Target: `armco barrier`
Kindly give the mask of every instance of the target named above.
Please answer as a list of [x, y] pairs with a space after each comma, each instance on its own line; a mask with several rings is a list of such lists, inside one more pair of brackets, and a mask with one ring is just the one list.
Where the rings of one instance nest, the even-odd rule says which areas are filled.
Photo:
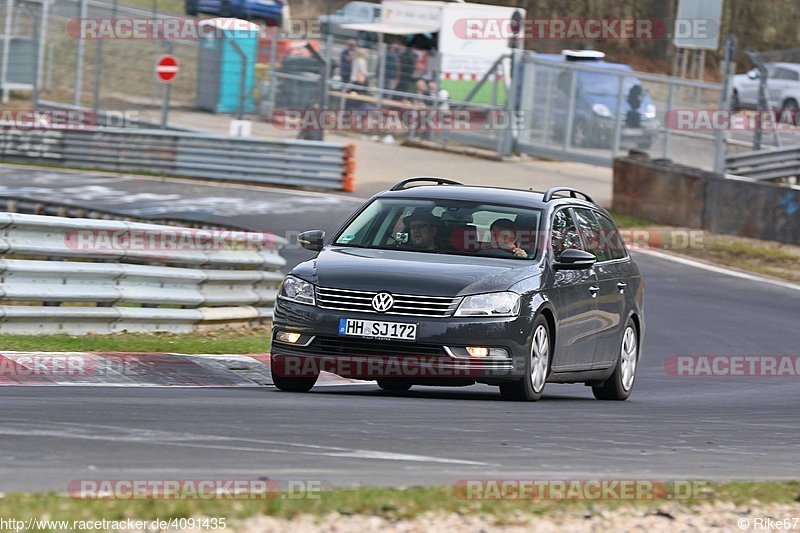
[[800, 245], [800, 187], [770, 183], [739, 176], [725, 176], [673, 163], [667, 160], [653, 160], [637, 154], [615, 159], [614, 168], [612, 209], [622, 213], [650, 219], [660, 223], [707, 230], [711, 232], [770, 240]]
[[783, 148], [762, 150], [729, 155], [726, 159], [726, 170], [731, 174], [748, 177], [758, 180], [767, 180], [793, 178], [800, 176], [800, 146], [790, 146]]
[[118, 221], [79, 219], [9, 213], [0, 214], [0, 333], [106, 333], [118, 331], [190, 331], [199, 326], [225, 323], [270, 320], [281, 276], [279, 270], [286, 262], [278, 253], [287, 241], [274, 235], [233, 231], [203, 230]]
[[0, 129], [0, 156], [3, 160], [57, 164], [70, 167], [128, 172], [141, 172], [198, 178], [354, 191], [354, 148], [341, 143], [292, 140], [266, 140], [192, 132], [137, 129], [109, 129], [88, 129], [36, 130]]

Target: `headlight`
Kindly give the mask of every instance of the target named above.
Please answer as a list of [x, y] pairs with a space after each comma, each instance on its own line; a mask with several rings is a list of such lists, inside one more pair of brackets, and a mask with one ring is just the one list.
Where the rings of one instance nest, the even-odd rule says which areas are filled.
[[279, 292], [279, 297], [288, 300], [304, 304], [315, 305], [314, 286], [310, 283], [293, 276], [287, 276], [281, 285]]
[[456, 311], [455, 316], [491, 316], [495, 317], [504, 316], [514, 316], [518, 315], [520, 307], [520, 298], [519, 294], [509, 291], [466, 296]]
[[599, 116], [609, 118], [607, 117], [611, 117], [611, 112], [609, 108], [605, 104], [599, 103], [595, 103], [592, 107], [593, 112]]
[[644, 114], [645, 118], [652, 119], [656, 118], [656, 106], [653, 104], [649, 104], [646, 108], [646, 110]]

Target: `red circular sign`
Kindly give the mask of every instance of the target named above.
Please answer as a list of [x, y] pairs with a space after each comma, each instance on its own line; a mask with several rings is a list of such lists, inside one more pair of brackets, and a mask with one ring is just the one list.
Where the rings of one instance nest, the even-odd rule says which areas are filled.
[[160, 81], [167, 83], [172, 82], [177, 75], [179, 68], [177, 59], [171, 55], [163, 55], [158, 61], [155, 72]]

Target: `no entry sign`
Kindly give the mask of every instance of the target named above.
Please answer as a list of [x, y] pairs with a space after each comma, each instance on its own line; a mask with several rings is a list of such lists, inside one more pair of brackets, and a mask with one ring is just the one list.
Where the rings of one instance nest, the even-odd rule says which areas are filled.
[[164, 55], [159, 58], [155, 70], [155, 72], [159, 80], [166, 83], [172, 82], [177, 75], [179, 68], [177, 59], [172, 55]]

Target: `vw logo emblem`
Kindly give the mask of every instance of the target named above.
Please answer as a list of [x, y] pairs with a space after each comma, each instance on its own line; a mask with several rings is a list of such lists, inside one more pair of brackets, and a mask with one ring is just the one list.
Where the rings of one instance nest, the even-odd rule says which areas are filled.
[[371, 304], [374, 309], [378, 312], [385, 312], [392, 308], [394, 300], [391, 294], [387, 292], [380, 292], [375, 295], [372, 299]]

